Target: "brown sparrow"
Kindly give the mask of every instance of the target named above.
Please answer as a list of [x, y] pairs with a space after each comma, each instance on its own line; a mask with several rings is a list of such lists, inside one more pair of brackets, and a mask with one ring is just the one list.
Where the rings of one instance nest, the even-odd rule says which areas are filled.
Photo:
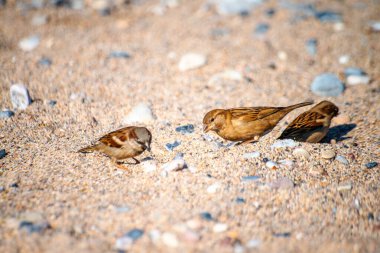
[[328, 101], [323, 101], [318, 104], [309, 110], [301, 114], [289, 124], [287, 128], [283, 132], [279, 138], [280, 139], [292, 139], [297, 141], [304, 142], [316, 143], [322, 140], [326, 135], [329, 129], [330, 124], [333, 117], [337, 116], [339, 109], [336, 105]]
[[127, 169], [121, 166], [118, 162], [120, 160], [131, 158], [135, 160], [136, 164], [141, 163], [134, 157], [143, 153], [146, 149], [150, 152], [150, 147], [152, 136], [150, 132], [147, 128], [143, 127], [130, 126], [112, 132], [107, 134], [99, 139], [97, 144], [80, 149], [78, 152], [86, 153], [89, 152], [98, 151], [108, 155], [117, 166], [122, 169]]
[[215, 109], [207, 113], [204, 117], [203, 122], [204, 132], [213, 131], [217, 133], [221, 137], [227, 140], [234, 141], [242, 141], [240, 144], [256, 141], [262, 136], [271, 131], [281, 119], [291, 111], [297, 108], [312, 104], [312, 102], [306, 102], [286, 107], [245, 107], [226, 109]]

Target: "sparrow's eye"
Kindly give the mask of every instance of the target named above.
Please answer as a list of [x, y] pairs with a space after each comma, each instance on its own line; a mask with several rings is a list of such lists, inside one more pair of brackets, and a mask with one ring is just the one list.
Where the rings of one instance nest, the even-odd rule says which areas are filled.
[[214, 121], [214, 118], [213, 118], [209, 121], [212, 122]]

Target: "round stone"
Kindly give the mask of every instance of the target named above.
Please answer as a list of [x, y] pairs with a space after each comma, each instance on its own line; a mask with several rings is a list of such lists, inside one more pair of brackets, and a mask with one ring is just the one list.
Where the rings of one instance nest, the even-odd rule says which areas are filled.
[[293, 151], [293, 155], [297, 157], [303, 157], [307, 159], [311, 158], [310, 157], [310, 153], [306, 150], [302, 148], [297, 148]]
[[321, 157], [325, 159], [330, 159], [334, 158], [336, 154], [335, 153], [333, 150], [329, 149], [325, 150], [322, 150], [321, 153]]
[[336, 97], [342, 94], [344, 90], [344, 85], [336, 75], [331, 73], [325, 73], [316, 77], [313, 81], [311, 85], [311, 91], [315, 94], [321, 96], [332, 97]]
[[27, 108], [32, 102], [32, 100], [26, 87], [22, 84], [15, 84], [11, 86], [10, 90], [11, 102], [14, 108], [14, 109], [18, 109], [23, 110]]

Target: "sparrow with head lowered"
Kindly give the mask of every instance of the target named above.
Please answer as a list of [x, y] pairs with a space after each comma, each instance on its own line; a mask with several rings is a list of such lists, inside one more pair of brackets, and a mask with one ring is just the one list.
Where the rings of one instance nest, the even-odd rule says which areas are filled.
[[234, 141], [241, 141], [240, 144], [258, 141], [260, 137], [271, 131], [281, 119], [294, 109], [312, 104], [312, 102], [306, 102], [284, 107], [245, 107], [226, 109], [215, 109], [207, 113], [204, 117], [203, 122], [204, 132], [213, 131], [217, 133], [221, 137], [227, 140]]
[[135, 160], [136, 164], [140, 163], [135, 157], [142, 153], [146, 150], [150, 151], [150, 147], [152, 139], [152, 135], [148, 129], [144, 127], [129, 126], [112, 132], [107, 134], [100, 138], [96, 144], [81, 149], [77, 152], [85, 153], [89, 152], [98, 151], [108, 155], [117, 166], [119, 168], [124, 169], [128, 169], [120, 165], [118, 161], [126, 159], [131, 158]]
[[297, 141], [304, 142], [316, 143], [321, 141], [325, 137], [328, 132], [331, 122], [332, 118], [338, 115], [339, 111], [338, 107], [332, 103], [328, 101], [323, 101], [318, 104], [309, 110], [301, 114], [289, 124], [287, 128], [283, 131], [281, 135], [278, 139], [292, 139]]

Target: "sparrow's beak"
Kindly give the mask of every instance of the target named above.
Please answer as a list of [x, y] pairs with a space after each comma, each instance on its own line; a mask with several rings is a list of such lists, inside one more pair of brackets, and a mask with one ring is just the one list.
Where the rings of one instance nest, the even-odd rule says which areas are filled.
[[149, 143], [147, 143], [146, 148], [147, 146], [147, 151], [150, 152], [151, 152], [151, 148]]
[[206, 125], [206, 123], [203, 127], [203, 131], [206, 133], [211, 130], [209, 129], [211, 128], [210, 125]]

